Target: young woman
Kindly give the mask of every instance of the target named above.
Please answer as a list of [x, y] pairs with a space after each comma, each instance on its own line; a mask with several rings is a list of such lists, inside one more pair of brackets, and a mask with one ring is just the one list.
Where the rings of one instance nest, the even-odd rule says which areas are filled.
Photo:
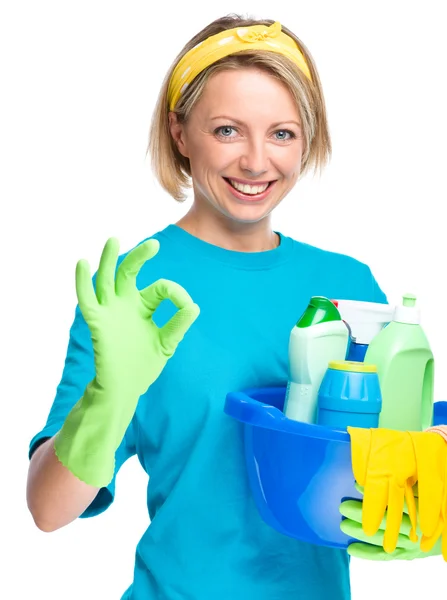
[[288, 342], [290, 331], [312, 295], [378, 302], [387, 301], [368, 267], [355, 259], [309, 246], [272, 230], [271, 213], [307, 171], [322, 169], [331, 153], [323, 94], [316, 67], [305, 45], [291, 32], [274, 21], [253, 21], [230, 16], [211, 23], [184, 47], [165, 78], [153, 119], [149, 146], [155, 175], [175, 200], [181, 201], [190, 183], [195, 197], [191, 208], [179, 222], [168, 226], [120, 257], [116, 239], [107, 241], [93, 287], [87, 263], [80, 261], [77, 267], [77, 307], [62, 378], [45, 427], [31, 440], [27, 503], [38, 527], [48, 532], [59, 529], [80, 516], [89, 517], [104, 511], [114, 499], [116, 471], [135, 453], [149, 477], [148, 506], [151, 523], [138, 544], [133, 582], [122, 598], [137, 600], [162, 598], [166, 600], [296, 600], [347, 600], [350, 596], [348, 553], [343, 551], [308, 545], [278, 533], [262, 521], [252, 500], [245, 472], [241, 426], [222, 412], [228, 391], [285, 384], [288, 374]]

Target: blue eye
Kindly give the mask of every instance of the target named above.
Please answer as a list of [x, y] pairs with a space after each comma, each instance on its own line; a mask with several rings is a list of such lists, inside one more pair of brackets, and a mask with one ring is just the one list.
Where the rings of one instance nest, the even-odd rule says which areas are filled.
[[228, 138], [232, 137], [231, 134], [235, 129], [234, 127], [230, 126], [220, 126], [222, 127], [218, 127], [215, 131], [216, 134], [222, 137]]
[[[214, 134], [221, 138], [227, 139], [231, 139], [236, 136], [232, 134], [237, 134], [237, 129], [236, 127], [228, 125], [218, 127], [214, 130]], [[277, 130], [274, 134], [277, 141], [284, 142], [292, 140], [296, 138], [296, 134], [292, 131], [288, 130]]]
[[[291, 139], [294, 139], [296, 136], [292, 131], [288, 130], [278, 130], [276, 133], [275, 131], [275, 135], [281, 134], [281, 137], [277, 137], [278, 140], [281, 141], [287, 141]], [[287, 136], [289, 137], [284, 137]]]

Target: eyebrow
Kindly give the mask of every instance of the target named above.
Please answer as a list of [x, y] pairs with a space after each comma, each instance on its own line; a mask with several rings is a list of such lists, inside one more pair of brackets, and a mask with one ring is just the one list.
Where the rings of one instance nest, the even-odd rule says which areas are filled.
[[[212, 117], [211, 120], [214, 120], [223, 119], [227, 120], [232, 121], [240, 125], [245, 125], [242, 121], [226, 115], [218, 115], [220, 116]], [[291, 124], [295, 124], [296, 126], [301, 127], [300, 123], [294, 120], [285, 120], [287, 121], [282, 121], [275, 123], [272, 124], [271, 127], [277, 127], [281, 125]]]

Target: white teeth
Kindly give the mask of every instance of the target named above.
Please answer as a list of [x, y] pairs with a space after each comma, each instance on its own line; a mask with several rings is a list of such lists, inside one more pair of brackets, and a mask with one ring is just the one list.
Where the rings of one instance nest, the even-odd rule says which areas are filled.
[[264, 192], [267, 188], [269, 184], [257, 185], [253, 185], [242, 184], [230, 179], [229, 181], [234, 188], [243, 193], [253, 195], [258, 194]]

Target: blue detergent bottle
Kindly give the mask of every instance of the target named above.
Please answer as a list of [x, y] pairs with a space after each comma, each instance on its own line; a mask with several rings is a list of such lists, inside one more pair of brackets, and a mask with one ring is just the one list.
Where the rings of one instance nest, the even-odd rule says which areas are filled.
[[348, 426], [366, 428], [378, 428], [380, 414], [382, 406], [382, 398], [376, 365], [353, 361], [331, 361], [323, 379], [318, 395], [318, 406], [317, 423], [334, 429], [345, 430]]

